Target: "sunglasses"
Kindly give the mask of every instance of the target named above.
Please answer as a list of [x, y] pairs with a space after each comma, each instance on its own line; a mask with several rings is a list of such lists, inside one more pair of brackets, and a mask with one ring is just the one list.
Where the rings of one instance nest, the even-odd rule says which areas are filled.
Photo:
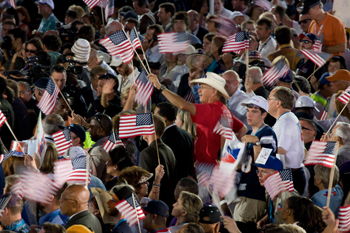
[[99, 114], [101, 113], [96, 113], [94, 116], [94, 117], [99, 123], [102, 129], [104, 129], [102, 125], [101, 120], [99, 117]]
[[306, 44], [313, 43], [312, 41], [304, 40], [301, 40], [299, 41]]
[[33, 54], [37, 52], [37, 50], [31, 50], [25, 49], [25, 52], [28, 53], [33, 53]]
[[298, 23], [300, 26], [303, 22], [305, 24], [310, 20], [312, 19], [306, 19], [304, 20], [298, 21]]

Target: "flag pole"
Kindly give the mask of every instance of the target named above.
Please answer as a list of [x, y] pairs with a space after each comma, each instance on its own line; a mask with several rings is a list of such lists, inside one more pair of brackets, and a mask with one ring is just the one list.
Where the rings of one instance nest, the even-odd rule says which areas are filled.
[[246, 70], [246, 78], [248, 78], [249, 72], [249, 50], [247, 49], [245, 49], [245, 54], [246, 58], [245, 56]]
[[132, 193], [133, 204], [135, 208], [134, 208], [136, 213], [138, 226], [139, 232], [141, 233], [140, 223], [137, 211], [136, 206], [134, 195], [134, 193]]
[[316, 72], [322, 67], [324, 66], [321, 66], [319, 67], [315, 70], [313, 72], [307, 79], [308, 81], [313, 75], [314, 77], [315, 72]]
[[[141, 49], [143, 53], [144, 59], [146, 62], [146, 64], [149, 70], [150, 73], [151, 71], [151, 70], [149, 66], [145, 52], [141, 44]], [[139, 41], [140, 41], [140, 45], [141, 43], [139, 36], [137, 32], [136, 27], [134, 27], [134, 29]]]
[[337, 156], [337, 152], [339, 147], [339, 143], [337, 141], [336, 148], [336, 149], [334, 153], [334, 160], [331, 170], [329, 181], [328, 189], [327, 202], [326, 206], [329, 207], [330, 201], [332, 190], [334, 174], [336, 163]]
[[71, 112], [73, 112], [73, 111], [70, 106], [68, 102], [62, 93], [60, 89], [54, 79], [52, 79], [55, 84], [55, 85], [58, 89], [63, 99], [67, 105]]
[[5, 123], [13, 136], [14, 137], [16, 141], [23, 153], [24, 154], [25, 153], [23, 148], [16, 137], [9, 124], [7, 120], [8, 119], [5, 119]]
[[[115, 147], [117, 146], [117, 142], [116, 144], [117, 140], [116, 142], [115, 131], [113, 127], [112, 130], [112, 131], [115, 143]], [[108, 139], [107, 138], [107, 140], [108, 140]]]
[[340, 116], [341, 114], [345, 109], [349, 103], [350, 102], [350, 98], [346, 104], [345, 104], [343, 108], [338, 115], [332, 124], [329, 128], [326, 134], [330, 134], [329, 133], [334, 125], [337, 121], [337, 120]]
[[140, 62], [148, 75], [150, 74], [146, 68], [138, 54], [135, 49], [132, 43], [131, 42], [130, 38], [129, 38], [124, 30], [125, 29], [122, 29], [125, 35], [128, 39], [128, 40], [130, 43], [133, 49], [133, 50], [137, 56], [139, 58]]
[[89, 158], [86, 154], [86, 188], [88, 188], [89, 178], [90, 169], [88, 168], [90, 167], [89, 164], [90, 160], [89, 162]]
[[104, 19], [103, 12], [103, 8], [102, 1], [100, 1], [101, 9], [101, 13], [102, 25], [104, 25]]
[[[160, 160], [158, 146], [156, 133], [154, 120], [153, 115], [151, 112], [151, 114], [154, 128], [155, 141], [157, 154], [158, 163], [160, 166]], [[152, 111], [152, 109], [150, 110]]]

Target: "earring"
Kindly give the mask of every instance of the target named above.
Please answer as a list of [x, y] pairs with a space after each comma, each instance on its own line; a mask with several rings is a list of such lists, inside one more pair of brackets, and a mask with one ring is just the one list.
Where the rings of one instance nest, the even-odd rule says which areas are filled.
[[155, 224], [155, 222], [156, 221], [152, 220], [152, 224]]

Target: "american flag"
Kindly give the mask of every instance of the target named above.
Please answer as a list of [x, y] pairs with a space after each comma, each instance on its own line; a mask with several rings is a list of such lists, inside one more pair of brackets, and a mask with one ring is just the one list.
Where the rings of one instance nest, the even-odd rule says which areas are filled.
[[62, 156], [71, 146], [72, 148], [71, 132], [69, 128], [65, 128], [65, 129], [59, 131], [53, 134], [52, 135], [53, 138], [57, 148], [58, 153]]
[[337, 142], [330, 141], [326, 142], [317, 141], [313, 141], [311, 145], [305, 160], [304, 164], [305, 166], [309, 165], [313, 165], [320, 164], [323, 166], [327, 167], [332, 168], [335, 158], [335, 153]]
[[289, 69], [287, 65], [284, 60], [285, 59], [281, 59], [272, 67], [266, 72], [262, 78], [263, 84], [266, 86], [273, 87], [275, 84], [276, 83], [277, 79], [285, 75], [289, 72]]
[[197, 165], [195, 166], [197, 178], [198, 184], [201, 187], [206, 187], [209, 182], [210, 178], [214, 168], [214, 164], [202, 163], [204, 162], [200, 162], [195, 164]]
[[152, 117], [151, 113], [141, 113], [143, 114], [124, 115], [120, 116], [119, 131], [119, 137], [122, 138], [127, 138], [142, 135], [150, 135], [155, 134]]
[[225, 43], [222, 51], [225, 53], [232, 52], [239, 54], [242, 50], [249, 49], [249, 36], [248, 32], [244, 31], [240, 31], [242, 32], [238, 32], [228, 38], [228, 39]]
[[11, 193], [7, 193], [3, 195], [0, 198], [0, 218], [1, 218], [5, 210], [4, 210], [6, 207], [8, 203], [11, 199], [12, 198], [12, 194]]
[[328, 112], [324, 110], [323, 111], [319, 119], [320, 120], [326, 120], [328, 117]]
[[135, 29], [136, 28], [132, 28], [130, 32], [130, 40], [133, 45], [135, 49], [141, 48], [141, 43], [138, 37], [137, 32]]
[[108, 21], [108, 17], [114, 14], [114, 1], [112, 0], [102, 0], [101, 3], [103, 8], [105, 8], [105, 18], [106, 22]]
[[169, 32], [171, 33], [163, 33], [158, 35], [159, 48], [159, 52], [162, 53], [173, 53], [185, 51], [188, 47], [190, 45], [188, 41], [187, 42], [185, 37], [186, 35], [187, 34], [183, 33]]
[[23, 181], [19, 180], [17, 182], [12, 185], [10, 189], [12, 193], [16, 195], [21, 198], [23, 198], [23, 193], [22, 186], [23, 188], [22, 182]]
[[124, 145], [122, 141], [120, 139], [117, 133], [113, 130], [109, 137], [106, 141], [103, 146], [103, 148], [108, 154], [109, 152], [109, 151], [116, 147], [120, 145]]
[[338, 100], [344, 104], [346, 105], [349, 101], [350, 99], [350, 87], [349, 87], [336, 99]]
[[233, 20], [226, 16], [222, 14], [218, 15], [220, 16], [211, 19], [211, 21], [215, 22], [219, 25], [217, 29], [217, 34], [223, 36], [228, 37], [236, 33], [237, 31], [237, 27]]
[[0, 157], [0, 163], [4, 162], [6, 160], [12, 156], [13, 156], [13, 154], [17, 151], [10, 151], [4, 154], [1, 154]]
[[138, 77], [135, 81], [138, 90], [136, 94], [135, 101], [141, 105], [146, 106], [147, 106], [147, 104], [152, 95], [154, 89], [152, 84], [149, 81], [145, 70], [142, 70]]
[[[122, 200], [115, 205], [117, 206], [115, 206], [124, 217], [127, 221], [130, 227], [134, 226], [138, 221], [140, 221], [145, 218], [145, 217], [144, 213], [139, 205], [135, 199], [135, 204], [134, 206], [133, 194], [127, 198]], [[136, 213], [137, 211], [137, 215], [136, 217]]]
[[269, 11], [271, 8], [271, 3], [269, 1], [265, 0], [255, 0], [253, 4], [258, 6], [260, 7], [265, 11]]
[[222, 136], [226, 139], [231, 140], [233, 139], [233, 130], [231, 128], [224, 126], [219, 120], [216, 125], [213, 131], [213, 133], [214, 133], [218, 134]]
[[235, 166], [232, 164], [223, 162], [219, 164], [221, 165], [216, 165], [213, 170], [212, 174], [209, 181], [209, 184], [211, 184], [214, 192], [219, 194], [219, 195], [223, 197], [227, 195], [231, 190], [234, 184], [236, 173]]
[[92, 9], [93, 8], [102, 0], [83, 0], [86, 5], [90, 8]]
[[266, 189], [272, 200], [274, 200], [281, 192], [290, 191], [288, 192], [292, 192], [294, 191], [294, 187], [293, 182], [292, 173], [290, 169], [285, 169], [283, 170], [275, 173], [271, 175], [265, 180], [264, 185]]
[[321, 52], [321, 53], [314, 51], [310, 50], [306, 50], [304, 49], [300, 51], [303, 54], [308, 58], [315, 64], [319, 67], [323, 66], [332, 55], [332, 54]]
[[38, 104], [37, 102], [37, 107], [41, 109], [42, 112], [46, 115], [48, 115], [52, 113], [55, 107], [58, 94], [59, 94], [59, 90], [51, 77], [48, 82], [45, 90], [43, 94], [41, 99], [40, 100]]
[[76, 184], [85, 185], [86, 183], [87, 172], [89, 173], [88, 177], [89, 181], [89, 185], [91, 181], [91, 175], [89, 171], [89, 165], [87, 170], [87, 160], [86, 156], [80, 156], [75, 158], [74, 158], [71, 160], [73, 168], [73, 171], [67, 180], [67, 181], [70, 185], [72, 184]]
[[189, 90], [187, 94], [184, 96], [184, 100], [186, 100], [186, 101], [191, 103], [195, 103], [195, 98], [192, 92], [192, 90]]
[[115, 56], [121, 57], [124, 63], [126, 63], [130, 62], [133, 58], [134, 54], [133, 49], [130, 42], [125, 34], [123, 30], [119, 30], [111, 35], [99, 41], [101, 45], [102, 45], [106, 48], [110, 55]]
[[15, 0], [8, 0], [8, 2], [11, 6], [11, 7], [15, 8], [16, 6]]
[[62, 187], [64, 184], [66, 182], [73, 171], [73, 167], [72, 164], [71, 159], [62, 159], [55, 162], [54, 163], [54, 174], [55, 184], [56, 182], [57, 186]]
[[341, 206], [339, 209], [338, 216], [339, 220], [338, 231], [345, 232], [350, 232], [350, 205], [346, 206]]
[[0, 129], [5, 122], [6, 120], [6, 117], [2, 111], [0, 109]]
[[322, 33], [320, 37], [320, 38], [317, 39], [313, 45], [312, 49], [317, 52], [322, 52], [322, 47], [324, 38], [324, 34]]
[[[257, 51], [250, 51], [248, 57], [249, 55], [249, 59], [262, 59], [262, 57], [261, 53], [260, 53]], [[245, 58], [245, 54], [244, 57], [242, 58]]]
[[41, 117], [41, 112], [39, 112], [39, 114], [37, 124], [37, 135], [36, 142], [37, 140], [36, 147], [36, 153], [39, 158], [40, 162], [40, 167], [44, 159], [44, 152], [46, 145], [45, 134], [44, 134], [42, 122]]

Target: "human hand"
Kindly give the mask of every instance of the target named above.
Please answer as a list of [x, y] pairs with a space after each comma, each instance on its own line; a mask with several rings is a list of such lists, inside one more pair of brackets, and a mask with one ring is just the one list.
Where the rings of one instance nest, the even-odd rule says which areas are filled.
[[105, 25], [101, 25], [100, 32], [101, 37], [104, 38], [106, 34]]
[[161, 87], [161, 85], [156, 75], [152, 73], [151, 73], [148, 75], [149, 81], [155, 88], [160, 89]]
[[150, 40], [144, 39], [141, 44], [143, 49], [144, 49], [145, 52], [148, 48], [150, 48], [151, 44], [153, 43], [153, 39]]
[[335, 216], [331, 209], [330, 208], [325, 206], [326, 207], [323, 207], [322, 215], [322, 219], [325, 223], [326, 225], [330, 225], [335, 223]]
[[108, 79], [105, 84], [104, 84], [102, 89], [102, 93], [109, 94], [110, 94], [114, 93], [114, 89], [113, 89], [116, 84], [115, 80], [113, 79]]
[[128, 99], [130, 98], [134, 100], [136, 97], [137, 91], [138, 93], [137, 85], [135, 84], [133, 84], [130, 89], [128, 95]]
[[155, 170], [155, 175], [154, 182], [156, 185], [160, 184], [160, 182], [164, 175], [165, 174], [164, 167], [163, 165], [158, 165]]
[[244, 85], [246, 90], [247, 95], [248, 94], [252, 92], [253, 91], [252, 89], [253, 83], [252, 79], [250, 75], [247, 75], [245, 81]]
[[310, 80], [311, 85], [316, 92], [318, 89], [317, 80], [315, 76], [312, 76], [310, 79]]
[[36, 170], [38, 170], [37, 165], [36, 165], [34, 157], [36, 157], [36, 153], [35, 152], [33, 157], [29, 156], [31, 155], [25, 154], [25, 158], [24, 162], [25, 166], [29, 167], [27, 168], [32, 168]]
[[328, 141], [330, 137], [327, 133], [323, 133], [323, 134], [320, 139], [320, 141], [324, 142]]
[[162, 82], [160, 83], [164, 85], [168, 88], [171, 86], [172, 82], [170, 79], [164, 78]]
[[235, 220], [227, 216], [221, 216], [221, 217], [223, 221], [224, 226], [228, 231], [230, 233], [240, 233], [240, 231], [237, 226]]
[[253, 135], [246, 135], [242, 137], [241, 140], [243, 142], [247, 145], [249, 143], [255, 143], [259, 141], [259, 138]]

